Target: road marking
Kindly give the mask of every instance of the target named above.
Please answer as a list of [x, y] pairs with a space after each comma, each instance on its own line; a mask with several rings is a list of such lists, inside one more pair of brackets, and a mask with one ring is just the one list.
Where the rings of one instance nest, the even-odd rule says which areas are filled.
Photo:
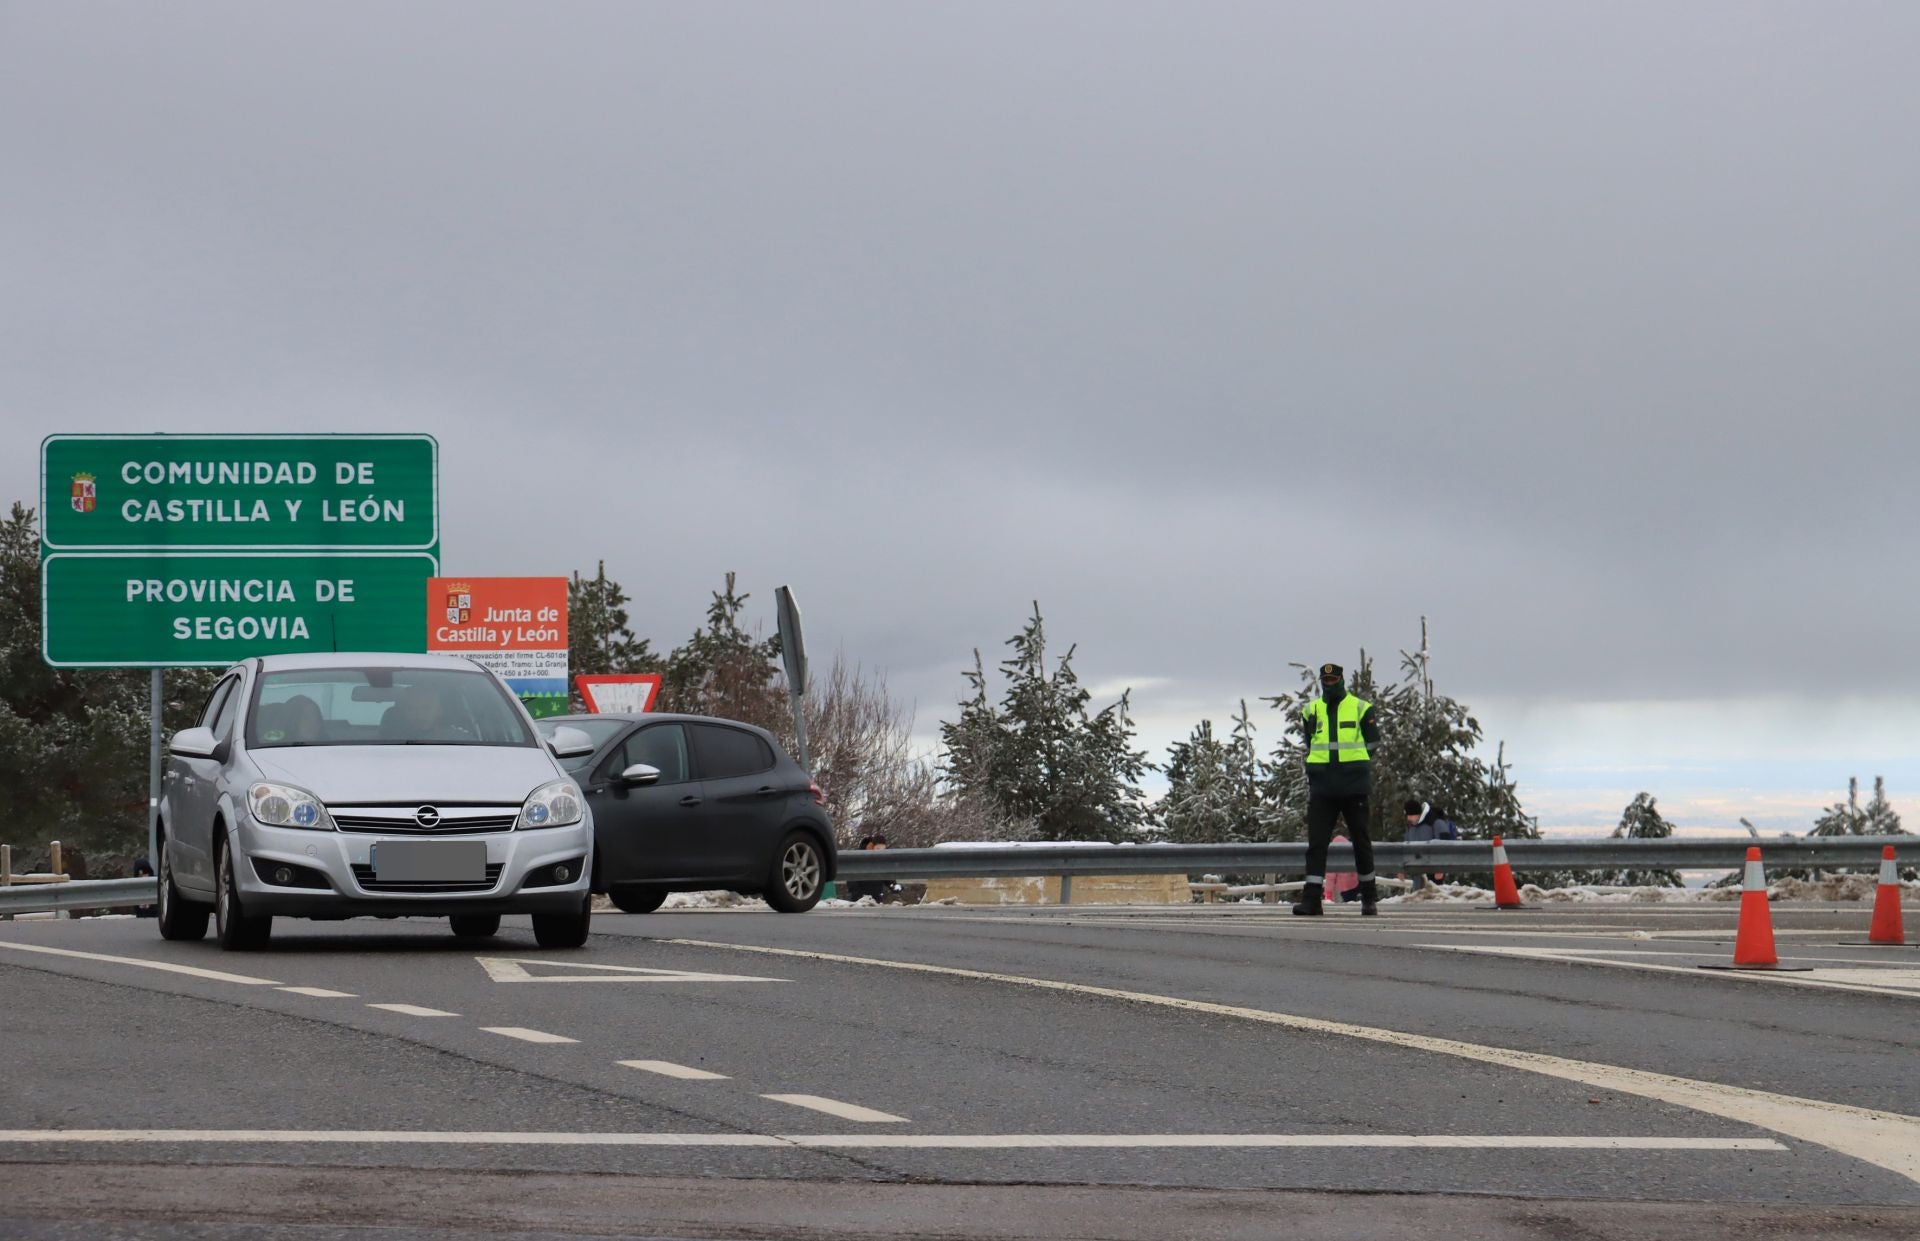
[[821, 1096], [806, 1094], [762, 1094], [762, 1098], [825, 1113], [842, 1119], [866, 1123], [908, 1123], [907, 1118]]
[[666, 938], [665, 943], [877, 967], [1009, 984], [1239, 1018], [1311, 1033], [1330, 1034], [1494, 1064], [1669, 1103], [1794, 1137], [1895, 1172], [1920, 1184], [1920, 1117], [1881, 1111], [1568, 1058], [1271, 1011], [1063, 981], [926, 964], [719, 942]]
[[[1844, 969], [1813, 968], [1803, 972], [1788, 973], [1763, 970], [1726, 970], [1715, 975], [1770, 983], [1877, 995], [1908, 996], [1920, 994], [1920, 970], [1879, 967], [1861, 959], [1787, 956], [1782, 961], [1831, 961], [1868, 968]], [[1431, 950], [1684, 974], [1690, 977], [1700, 977], [1697, 964], [1675, 965], [1615, 958], [1634, 956], [1668, 958], [1710, 955], [1697, 952], [1645, 952], [1622, 949], [1581, 949], [1489, 945], [1422, 944], [1409, 946]]]
[[277, 989], [284, 992], [318, 998], [358, 998], [354, 994], [325, 988], [300, 986], [282, 986]]
[[178, 1144], [199, 1143], [724, 1147], [788, 1147], [896, 1149], [1108, 1149], [1167, 1148], [1272, 1149], [1277, 1148], [1400, 1148], [1633, 1151], [1786, 1151], [1790, 1148], [1773, 1139], [1615, 1136], [1314, 1134], [810, 1134], [691, 1133], [290, 1130], [41, 1130], [0, 1130], [0, 1144]]
[[567, 1044], [578, 1043], [576, 1039], [522, 1027], [481, 1027], [487, 1032], [532, 1043], [545, 1044]]
[[623, 1066], [670, 1077], [686, 1080], [728, 1080], [727, 1076], [699, 1069], [659, 1060], [623, 1060], [616, 1062]]
[[461, 1014], [431, 1008], [402, 1003], [369, 1003], [366, 1007], [417, 1017], [456, 1017]]
[[[686, 982], [716, 982], [731, 983], [788, 981], [783, 979], [601, 964], [590, 964], [542, 959], [475, 957], [493, 981], [505, 983], [548, 982], [631, 983], [640, 982], [671, 983]], [[595, 972], [534, 973], [528, 970], [529, 965], [551, 970]]]
[[0, 941], [0, 948], [126, 965], [217, 981], [248, 985], [281, 986], [276, 980], [242, 975], [167, 962], [58, 948], [47, 946], [4, 941]]

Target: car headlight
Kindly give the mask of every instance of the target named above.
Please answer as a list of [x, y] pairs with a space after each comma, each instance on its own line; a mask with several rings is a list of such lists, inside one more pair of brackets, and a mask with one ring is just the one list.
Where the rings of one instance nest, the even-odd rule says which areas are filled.
[[557, 780], [542, 786], [529, 795], [522, 807], [516, 827], [520, 829], [567, 826], [580, 822], [582, 815], [582, 803], [578, 787], [571, 780]]
[[249, 810], [256, 822], [272, 826], [332, 830], [334, 826], [323, 804], [312, 794], [295, 786], [260, 781], [249, 788]]

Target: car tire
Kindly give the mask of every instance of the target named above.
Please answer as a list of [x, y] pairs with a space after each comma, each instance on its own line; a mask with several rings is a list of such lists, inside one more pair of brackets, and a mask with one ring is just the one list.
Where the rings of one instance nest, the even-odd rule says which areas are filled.
[[664, 888], [652, 887], [626, 887], [616, 889], [608, 893], [612, 903], [625, 914], [647, 914], [659, 910], [668, 894]]
[[272, 916], [247, 916], [242, 907], [233, 870], [231, 848], [223, 844], [219, 848], [217, 891], [218, 897], [214, 912], [216, 936], [221, 949], [231, 951], [252, 951], [265, 947], [271, 936]]
[[801, 913], [812, 909], [820, 900], [826, 881], [826, 864], [824, 854], [817, 839], [805, 831], [794, 830], [783, 839], [774, 857], [764, 898], [774, 910], [785, 913]]
[[466, 915], [451, 915], [449, 919], [452, 933], [457, 937], [464, 939], [486, 938], [494, 936], [498, 933], [501, 922], [501, 914], [468, 914]]
[[589, 933], [591, 920], [591, 896], [583, 896], [581, 905], [577, 913], [534, 914], [531, 919], [537, 944], [544, 948], [578, 948], [584, 945]]
[[208, 906], [182, 898], [173, 882], [169, 857], [169, 844], [163, 836], [160, 843], [160, 872], [158, 878], [157, 922], [162, 938], [171, 941], [198, 941], [204, 939], [212, 911]]

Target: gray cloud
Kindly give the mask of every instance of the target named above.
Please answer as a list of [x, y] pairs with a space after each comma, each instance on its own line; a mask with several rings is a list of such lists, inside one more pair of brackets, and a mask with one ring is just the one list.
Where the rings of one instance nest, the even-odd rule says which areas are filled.
[[722, 569], [738, 568], [762, 600], [791, 580], [823, 645], [886, 668], [925, 707], [951, 702], [970, 646], [996, 647], [1038, 596], [1093, 678], [1168, 677], [1181, 701], [1226, 701], [1291, 685], [1285, 662], [1411, 644], [1422, 611], [1436, 618], [1456, 689], [1511, 698], [1805, 693], [1854, 674], [1909, 695], [1920, 678], [1902, 551], [1916, 522], [1914, 401], [1920, 390], [1911, 59], [1920, 16], [1910, 5], [1094, 4], [0, 6], [0, 407], [10, 494], [34, 494], [33, 444], [46, 430], [428, 429], [443, 441], [449, 570], [559, 572], [603, 557], [641, 600], [639, 627], [669, 641], [691, 627]]

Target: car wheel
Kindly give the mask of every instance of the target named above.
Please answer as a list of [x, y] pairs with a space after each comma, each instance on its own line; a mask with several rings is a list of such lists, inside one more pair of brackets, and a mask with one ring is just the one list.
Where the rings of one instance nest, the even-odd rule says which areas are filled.
[[584, 945], [589, 933], [591, 918], [591, 896], [583, 896], [577, 913], [534, 914], [531, 918], [537, 944], [544, 948], [578, 948]]
[[785, 913], [806, 912], [817, 904], [824, 889], [826, 870], [824, 857], [818, 842], [808, 833], [796, 830], [788, 834], [779, 848], [765, 893], [766, 902], [777, 911]]
[[501, 916], [497, 914], [469, 914], [467, 915], [451, 915], [449, 920], [452, 932], [455, 936], [462, 938], [484, 938], [496, 935], [501, 923]]
[[609, 892], [609, 896], [613, 904], [623, 912], [630, 914], [646, 914], [659, 910], [667, 895], [665, 888], [651, 887], [626, 887]]
[[163, 939], [175, 941], [198, 941], [205, 937], [211, 911], [207, 906], [181, 897], [174, 885], [169, 856], [169, 842], [163, 838], [160, 843], [160, 872], [158, 878], [158, 903], [157, 922]]
[[272, 916], [247, 916], [242, 908], [233, 871], [231, 848], [222, 845], [219, 850], [217, 896], [214, 914], [217, 940], [223, 950], [248, 951], [264, 947], [271, 936]]

